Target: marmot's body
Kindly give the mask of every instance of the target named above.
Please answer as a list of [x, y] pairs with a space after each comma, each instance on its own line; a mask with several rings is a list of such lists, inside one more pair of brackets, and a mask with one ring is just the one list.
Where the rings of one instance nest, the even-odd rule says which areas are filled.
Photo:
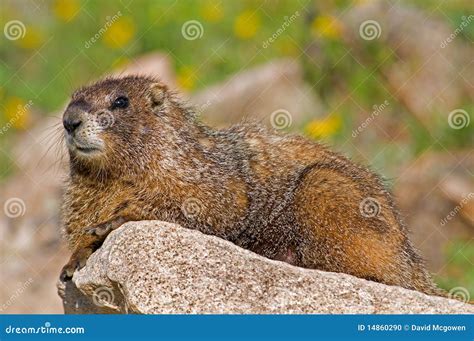
[[[63, 272], [63, 277], [70, 277], [75, 268], [83, 266], [88, 256], [96, 249], [111, 230], [130, 220], [164, 220], [224, 238], [240, 246], [272, 259], [281, 260], [301, 267], [348, 273], [363, 278], [433, 294], [439, 293], [407, 237], [407, 232], [396, 212], [390, 195], [376, 175], [318, 144], [296, 136], [283, 136], [252, 125], [241, 125], [220, 131], [215, 131], [196, 122], [191, 110], [187, 109], [161, 84], [155, 80], [142, 77], [128, 77], [119, 79], [108, 79], [76, 92], [64, 115], [64, 121], [71, 162], [71, 172], [66, 191], [63, 212], [65, 234], [74, 253]], [[101, 125], [101, 119], [112, 124]]]

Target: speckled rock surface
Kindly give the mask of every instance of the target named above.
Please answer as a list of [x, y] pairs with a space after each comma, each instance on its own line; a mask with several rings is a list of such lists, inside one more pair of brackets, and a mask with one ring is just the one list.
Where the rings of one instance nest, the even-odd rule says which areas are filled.
[[66, 313], [142, 313], [146, 314], [173, 313], [371, 313], [474, 313], [474, 306], [454, 300], [430, 296], [398, 287], [387, 286], [346, 275], [299, 268], [281, 262], [269, 260], [215, 237], [209, 236], [168, 223], [156, 221], [129, 222], [112, 233], [101, 248], [91, 256], [85, 268], [75, 273], [73, 281], [61, 289]]

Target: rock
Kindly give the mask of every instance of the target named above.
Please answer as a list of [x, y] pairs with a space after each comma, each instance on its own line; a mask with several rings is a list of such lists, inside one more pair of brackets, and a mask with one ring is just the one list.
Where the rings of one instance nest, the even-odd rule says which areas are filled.
[[155, 221], [128, 222], [109, 235], [102, 247], [90, 257], [85, 268], [75, 273], [72, 282], [61, 289], [66, 313], [92, 313], [99, 312], [156, 314], [163, 313], [360, 313], [474, 313], [474, 306], [454, 300], [426, 295], [418, 292], [368, 281], [348, 275], [298, 268], [282, 262], [270, 260], [236, 246], [230, 242], [170, 223]]
[[279, 123], [273, 122], [277, 127], [298, 128], [303, 124], [305, 119], [322, 115], [324, 110], [320, 101], [312, 90], [310, 85], [304, 82], [302, 67], [297, 60], [283, 59], [270, 62], [236, 74], [222, 83], [210, 87], [192, 96], [191, 101], [194, 104], [203, 121], [217, 127], [224, 127], [248, 119], [259, 121], [268, 126], [272, 127], [272, 113], [279, 114], [283, 121]]
[[176, 76], [169, 55], [163, 52], [153, 52], [138, 57], [132, 60], [123, 67], [112, 73], [112, 75], [119, 76], [139, 74], [142, 75], [154, 76], [163, 81], [166, 85], [172, 89], [177, 89], [177, 85]]

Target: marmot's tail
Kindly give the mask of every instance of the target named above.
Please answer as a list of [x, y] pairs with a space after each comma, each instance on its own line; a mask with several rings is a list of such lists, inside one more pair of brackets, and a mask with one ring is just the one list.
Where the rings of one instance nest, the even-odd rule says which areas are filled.
[[416, 288], [415, 289], [428, 295], [432, 295], [436, 296], [445, 297], [443, 298], [449, 297], [448, 293], [444, 290], [436, 286], [432, 278], [426, 269], [424, 265], [420, 264], [413, 264], [413, 282]]

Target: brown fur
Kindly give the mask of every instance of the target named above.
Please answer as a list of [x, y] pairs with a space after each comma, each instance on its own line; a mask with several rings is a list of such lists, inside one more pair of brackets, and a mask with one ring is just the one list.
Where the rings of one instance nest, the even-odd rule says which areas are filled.
[[[252, 124], [237, 125], [225, 130], [216, 131], [197, 122], [192, 111], [155, 79], [137, 76], [104, 80], [76, 92], [66, 112], [77, 104], [85, 113], [83, 119], [90, 120], [98, 109], [110, 109], [110, 104], [118, 95], [130, 98], [130, 108], [112, 110], [114, 125], [93, 134], [104, 141], [105, 149], [96, 155], [86, 157], [70, 150], [70, 177], [66, 188], [63, 210], [64, 231], [74, 255], [64, 269], [68, 278], [76, 268], [83, 266], [88, 256], [97, 248], [111, 230], [128, 220], [164, 220], [224, 238], [240, 246], [272, 259], [282, 260], [297, 266], [346, 273], [363, 278], [433, 294], [440, 294], [407, 237], [407, 232], [398, 215], [391, 197], [375, 174], [318, 144], [297, 136], [284, 136]], [[364, 214], [361, 205], [366, 200], [376, 205], [376, 214]]]

